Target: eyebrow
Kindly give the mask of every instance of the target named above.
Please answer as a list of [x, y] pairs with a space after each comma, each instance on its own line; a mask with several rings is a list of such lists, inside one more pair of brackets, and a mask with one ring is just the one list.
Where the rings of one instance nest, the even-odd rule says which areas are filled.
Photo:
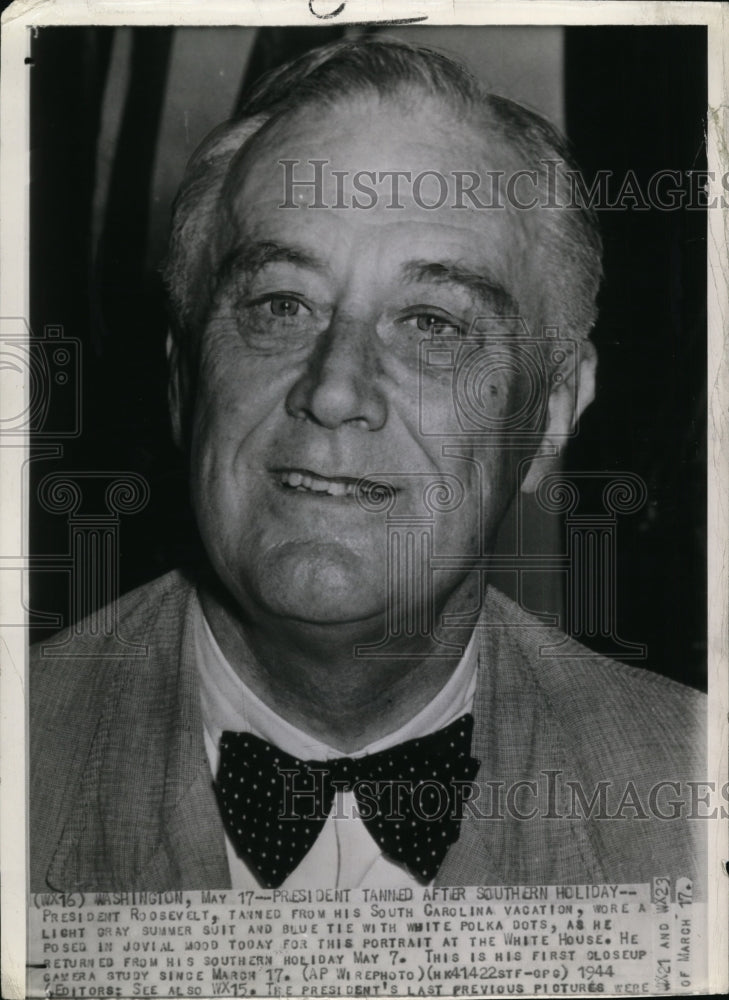
[[254, 276], [268, 264], [277, 263], [289, 263], [324, 273], [329, 270], [325, 262], [314, 254], [300, 247], [278, 244], [272, 241], [258, 241], [235, 247], [224, 256], [219, 269], [220, 280], [224, 281], [237, 271], [242, 271], [247, 274]]
[[457, 264], [448, 262], [430, 262], [422, 260], [414, 260], [402, 265], [401, 272], [405, 280], [416, 282], [429, 282], [439, 284], [455, 284], [474, 294], [484, 303], [495, 309], [498, 315], [519, 315], [519, 306], [517, 301], [500, 282], [485, 273], [471, 271]]
[[[424, 260], [412, 260], [402, 265], [400, 271], [405, 281], [442, 284], [454, 284], [477, 296], [482, 302], [495, 310], [497, 315], [519, 315], [518, 301], [497, 280], [485, 273], [472, 271], [452, 262], [432, 262]], [[219, 271], [219, 281], [225, 282], [234, 272], [239, 271], [254, 276], [268, 264], [277, 263], [289, 263], [323, 273], [329, 273], [330, 269], [323, 259], [301, 247], [279, 244], [273, 241], [258, 241], [235, 247], [224, 256]]]

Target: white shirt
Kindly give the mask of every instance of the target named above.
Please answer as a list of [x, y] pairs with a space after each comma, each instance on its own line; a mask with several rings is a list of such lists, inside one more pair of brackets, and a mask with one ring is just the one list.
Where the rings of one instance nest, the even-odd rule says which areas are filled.
[[[274, 712], [239, 677], [224, 656], [198, 604], [195, 624], [196, 658], [200, 679], [205, 744], [213, 776], [217, 775], [220, 737], [225, 730], [250, 732], [302, 760], [325, 760], [345, 756], [358, 758], [431, 733], [447, 726], [472, 708], [477, 676], [477, 650], [474, 633], [457, 668], [432, 701], [397, 730], [352, 753], [345, 754], [297, 728]], [[283, 884], [282, 888], [330, 888], [397, 887], [420, 884], [401, 866], [386, 857], [356, 814], [354, 791], [336, 791], [332, 810], [311, 850]], [[226, 834], [226, 847], [233, 889], [260, 889], [260, 884], [245, 862], [239, 858]]]

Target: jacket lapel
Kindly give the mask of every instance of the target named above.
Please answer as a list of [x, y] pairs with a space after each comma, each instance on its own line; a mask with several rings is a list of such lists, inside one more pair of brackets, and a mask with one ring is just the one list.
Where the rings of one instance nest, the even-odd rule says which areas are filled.
[[[602, 868], [585, 822], [556, 816], [544, 819], [544, 813], [549, 811], [548, 774], [551, 770], [573, 778], [576, 763], [559, 720], [539, 682], [540, 646], [548, 641], [543, 630], [528, 622], [510, 620], [522, 613], [512, 605], [510, 619], [503, 599], [490, 588], [479, 623], [479, 677], [474, 702], [473, 756], [481, 761], [473, 801], [465, 807], [459, 839], [450, 850], [436, 878], [436, 885], [474, 885], [543, 884], [603, 881]], [[526, 814], [534, 808], [538, 811], [531, 819], [521, 819], [516, 813]], [[520, 783], [536, 782], [537, 796]], [[513, 794], [520, 786], [523, 794]]]
[[230, 884], [223, 829], [212, 787], [212, 778], [203, 740], [193, 630], [196, 595], [190, 584], [181, 584], [165, 595], [148, 633], [140, 638], [150, 649], [146, 660], [130, 659], [113, 668], [82, 782], [81, 807], [70, 817], [47, 877], [50, 886], [63, 890], [123, 890], [225, 888]]

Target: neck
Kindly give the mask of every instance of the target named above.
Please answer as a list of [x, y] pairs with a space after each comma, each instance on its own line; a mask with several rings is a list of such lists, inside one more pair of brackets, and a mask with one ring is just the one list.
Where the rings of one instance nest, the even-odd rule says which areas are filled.
[[[438, 629], [438, 642], [431, 636], [419, 636], [388, 643], [387, 658], [356, 656], [355, 646], [378, 642], [384, 631], [384, 618], [326, 626], [243, 614], [215, 585], [202, 585], [200, 595], [204, 613], [223, 654], [244, 682], [270, 707], [288, 722], [346, 754], [357, 750], [399, 728], [435, 697], [459, 665], [458, 646], [465, 648], [471, 634], [467, 629]], [[478, 597], [473, 582], [468, 577], [443, 601], [437, 615], [472, 610]], [[443, 641], [454, 644], [453, 655], [443, 655]]]

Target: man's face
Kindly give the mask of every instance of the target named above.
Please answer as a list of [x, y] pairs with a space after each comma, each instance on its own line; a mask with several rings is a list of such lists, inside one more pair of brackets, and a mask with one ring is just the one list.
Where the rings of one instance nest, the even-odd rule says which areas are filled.
[[[505, 294], [517, 302], [526, 321], [535, 322], [539, 277], [530, 271], [529, 238], [523, 222], [510, 210], [453, 209], [453, 172], [504, 167], [505, 155], [499, 145], [424, 99], [409, 106], [372, 97], [346, 102], [327, 112], [312, 110], [275, 124], [235, 165], [228, 208], [232, 237], [218, 275], [218, 289], [202, 337], [191, 450], [193, 503], [204, 542], [214, 570], [242, 608], [310, 622], [333, 623], [360, 621], [384, 614], [387, 600], [388, 546], [386, 514], [364, 509], [353, 488], [361, 478], [392, 483], [398, 521], [432, 519], [436, 555], [477, 554], [496, 526], [516, 485], [515, 467], [525, 454], [503, 446], [474, 449], [466, 439], [444, 456], [444, 438], [422, 433], [423, 421], [429, 428], [453, 425], [453, 369], [422, 369], [419, 347], [437, 325], [443, 338], [465, 340], [474, 319], [504, 311]], [[437, 171], [448, 179], [449, 193], [441, 209], [422, 207], [435, 202], [440, 188], [426, 181], [414, 198], [412, 184], [400, 183], [399, 208], [392, 208], [392, 179], [364, 182], [378, 191], [374, 206], [353, 208], [352, 199], [368, 205], [373, 199], [353, 189], [353, 174], [394, 170]], [[498, 368], [479, 392], [495, 414], [513, 408], [518, 379]], [[283, 160], [296, 160], [294, 179], [315, 175], [310, 160], [326, 160], [323, 189], [293, 188], [297, 208], [280, 207], [292, 194], [285, 189]], [[435, 512], [423, 500], [426, 488], [445, 479], [464, 495], [456, 512]], [[442, 602], [465, 578], [464, 570], [437, 571], [433, 579], [436, 601]]]

